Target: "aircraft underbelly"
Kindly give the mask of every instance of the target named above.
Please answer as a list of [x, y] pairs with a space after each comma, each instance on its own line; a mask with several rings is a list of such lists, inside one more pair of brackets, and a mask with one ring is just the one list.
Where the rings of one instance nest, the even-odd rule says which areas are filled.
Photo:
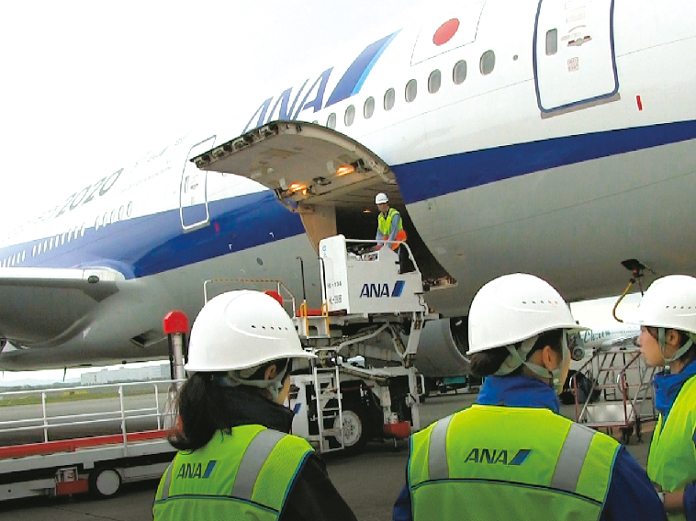
[[[428, 247], [459, 284], [445, 293], [431, 292], [426, 296], [430, 305], [447, 314], [461, 314], [467, 309], [474, 294], [485, 281], [512, 271], [533, 273], [549, 280], [570, 300], [621, 293], [630, 275], [620, 264], [623, 259], [635, 258], [648, 265], [660, 275], [677, 272], [696, 275], [696, 264], [692, 247], [696, 234], [696, 207], [692, 200], [696, 187], [696, 159], [693, 154], [696, 139], [554, 168], [454, 192], [408, 205], [408, 211]], [[669, 247], [681, 243], [681, 250]]]
[[[98, 311], [90, 317], [90, 325], [70, 340], [56, 348], [6, 349], [0, 357], [0, 369], [17, 370], [52, 368], [80, 365], [100, 365], [167, 358], [168, 342], [162, 331], [162, 320], [168, 311], [183, 310], [192, 323], [204, 302], [203, 281], [210, 279], [234, 279], [236, 281], [219, 282], [212, 286], [213, 294], [234, 289], [273, 289], [271, 284], [264, 286], [241, 282], [237, 279], [278, 279], [288, 286], [300, 305], [302, 297], [302, 286], [300, 262], [289, 262], [287, 252], [293, 252], [293, 258], [302, 257], [305, 265], [307, 297], [310, 307], [319, 307], [321, 291], [318, 278], [319, 269], [314, 249], [305, 235], [296, 236], [199, 262], [138, 279], [137, 286], [113, 296], [99, 307]], [[144, 345], [136, 345], [132, 338], [144, 335], [149, 341]]]

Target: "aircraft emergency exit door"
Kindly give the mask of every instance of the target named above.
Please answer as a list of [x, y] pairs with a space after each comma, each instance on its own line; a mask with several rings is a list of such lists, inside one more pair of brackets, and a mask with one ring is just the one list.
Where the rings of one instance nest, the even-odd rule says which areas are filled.
[[534, 71], [538, 105], [543, 114], [610, 97], [618, 93], [618, 87], [613, 40], [613, 0], [540, 0], [538, 10], [534, 38]]

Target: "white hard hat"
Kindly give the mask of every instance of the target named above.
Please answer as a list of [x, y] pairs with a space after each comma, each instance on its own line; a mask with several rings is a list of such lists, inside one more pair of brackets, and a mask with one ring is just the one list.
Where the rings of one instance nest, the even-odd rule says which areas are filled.
[[513, 344], [526, 340], [542, 333], [556, 329], [577, 330], [585, 329], [577, 325], [567, 304], [558, 292], [547, 282], [533, 275], [518, 273], [499, 277], [484, 285], [475, 296], [470, 307], [468, 337], [470, 354]]
[[637, 309], [637, 320], [640, 325], [680, 330], [696, 334], [696, 278], [684, 275], [670, 275], [655, 280], [646, 291]]
[[375, 204], [379, 205], [380, 204], [384, 204], [388, 202], [388, 198], [386, 194], [384, 193], [378, 193], [375, 198]]
[[191, 331], [186, 371], [197, 372], [224, 372], [245, 369], [260, 366], [269, 361], [290, 358], [316, 358], [303, 349], [293, 323], [283, 307], [272, 296], [256, 291], [241, 290], [223, 293], [210, 300], [201, 310], [194, 322]]

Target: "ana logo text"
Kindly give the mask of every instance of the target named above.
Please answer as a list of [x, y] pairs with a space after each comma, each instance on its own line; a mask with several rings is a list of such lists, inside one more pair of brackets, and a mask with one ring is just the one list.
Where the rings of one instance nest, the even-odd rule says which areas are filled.
[[207, 463], [207, 465], [204, 472], [200, 463], [187, 464], [189, 463], [182, 464], [176, 477], [185, 479], [200, 478], [204, 479], [209, 477], [215, 468], [217, 462], [216, 460], [212, 460]]
[[390, 291], [389, 285], [386, 283], [365, 283], [362, 288], [360, 295], [360, 298], [373, 298], [390, 297], [397, 298], [401, 296], [405, 283], [404, 279], [395, 282], [393, 289]]
[[476, 463], [497, 464], [518, 466], [523, 464], [531, 453], [532, 451], [528, 449], [522, 449], [517, 452], [517, 454], [509, 461], [508, 451], [504, 449], [473, 448], [470, 452], [465, 461], [465, 463]]

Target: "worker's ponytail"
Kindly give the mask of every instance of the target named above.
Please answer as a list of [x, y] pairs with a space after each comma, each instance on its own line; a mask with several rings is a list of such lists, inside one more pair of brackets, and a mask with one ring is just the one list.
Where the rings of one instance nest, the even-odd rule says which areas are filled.
[[217, 430], [230, 431], [233, 421], [226, 409], [224, 404], [223, 389], [214, 383], [214, 379], [222, 376], [217, 373], [206, 373], [202, 372], [193, 374], [186, 382], [180, 392], [178, 403], [178, 412], [180, 420], [180, 430], [168, 438], [170, 442], [178, 450], [195, 450], [207, 444]]

